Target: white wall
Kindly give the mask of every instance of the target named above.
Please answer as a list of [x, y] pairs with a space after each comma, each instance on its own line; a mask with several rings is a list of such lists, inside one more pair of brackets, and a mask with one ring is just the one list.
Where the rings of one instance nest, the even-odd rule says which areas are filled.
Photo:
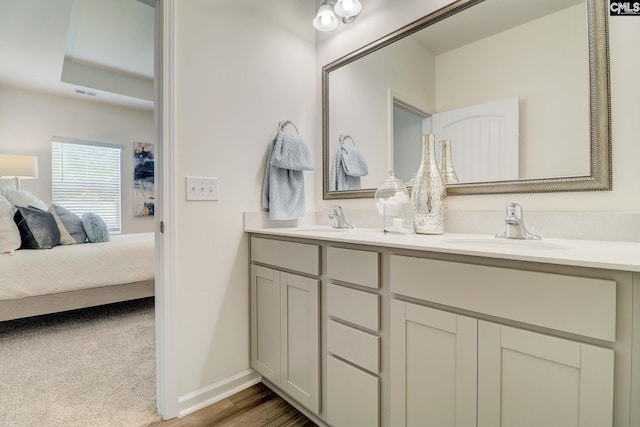
[[[449, 212], [481, 210], [503, 211], [505, 202], [513, 201], [521, 203], [526, 210], [549, 211], [608, 211], [625, 212], [640, 211], [640, 193], [637, 188], [640, 181], [640, 144], [638, 140], [640, 133], [640, 97], [640, 78], [640, 51], [637, 47], [637, 42], [640, 38], [640, 21], [623, 16], [609, 18], [613, 162], [613, 192], [589, 192], [499, 195], [459, 196], [448, 197]], [[446, 0], [395, 0], [391, 2], [380, 0], [368, 0], [364, 6], [362, 14], [355, 23], [349, 26], [343, 26], [334, 33], [319, 35], [317, 50], [318, 54], [318, 76], [322, 66], [416, 19], [450, 2]], [[347, 209], [372, 209], [374, 202], [370, 199], [339, 201]], [[321, 171], [316, 171], [316, 206], [321, 208], [330, 204], [322, 199]], [[317, 115], [317, 133], [321, 133], [321, 116]], [[320, 81], [318, 77], [316, 90], [320, 100]]]
[[[175, 2], [176, 42], [176, 169], [178, 196], [177, 212], [176, 307], [178, 339], [178, 393], [182, 395], [197, 391], [249, 368], [249, 297], [248, 240], [243, 231], [243, 211], [260, 211], [260, 199], [267, 148], [280, 120], [287, 119], [293, 121], [315, 154], [320, 147], [314, 128], [318, 102], [315, 96], [315, 31], [310, 23], [316, 11], [312, 1], [284, 0], [276, 2], [191, 0]], [[186, 175], [219, 177], [219, 200], [215, 202], [186, 202], [184, 179]], [[307, 209], [314, 210], [314, 173], [305, 173], [308, 198]], [[321, 156], [314, 156], [315, 169], [320, 170]]]
[[[154, 225], [153, 217], [133, 217], [133, 141], [154, 143], [154, 129], [153, 112], [148, 110], [119, 107], [91, 101], [85, 101], [14, 88], [0, 86], [0, 153], [23, 154], [33, 154], [38, 156], [39, 179], [21, 181], [21, 188], [33, 193], [47, 204], [51, 204], [51, 144], [53, 136], [120, 145], [122, 146], [122, 233], [129, 233], [153, 231]], [[9, 185], [12, 181], [0, 180], [0, 186]]]

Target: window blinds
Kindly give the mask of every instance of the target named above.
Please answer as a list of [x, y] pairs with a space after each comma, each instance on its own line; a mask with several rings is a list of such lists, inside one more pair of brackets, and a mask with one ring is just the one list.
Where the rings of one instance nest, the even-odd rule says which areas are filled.
[[79, 215], [88, 212], [96, 213], [103, 219], [112, 233], [121, 233], [121, 147], [111, 146], [53, 141], [52, 146], [52, 193], [53, 203], [60, 205]]

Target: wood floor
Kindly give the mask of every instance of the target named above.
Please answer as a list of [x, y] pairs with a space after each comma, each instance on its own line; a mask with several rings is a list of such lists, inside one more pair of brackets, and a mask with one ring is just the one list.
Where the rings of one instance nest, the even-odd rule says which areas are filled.
[[155, 423], [149, 427], [198, 427], [202, 426], [239, 427], [313, 427], [317, 425], [303, 415], [274, 392], [261, 383], [259, 383], [226, 399], [181, 418]]

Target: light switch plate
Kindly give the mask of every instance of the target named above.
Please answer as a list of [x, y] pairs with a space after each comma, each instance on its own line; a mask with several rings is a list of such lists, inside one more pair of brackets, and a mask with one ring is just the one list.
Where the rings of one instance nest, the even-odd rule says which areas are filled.
[[189, 201], [218, 201], [218, 177], [194, 177], [186, 176], [186, 199]]

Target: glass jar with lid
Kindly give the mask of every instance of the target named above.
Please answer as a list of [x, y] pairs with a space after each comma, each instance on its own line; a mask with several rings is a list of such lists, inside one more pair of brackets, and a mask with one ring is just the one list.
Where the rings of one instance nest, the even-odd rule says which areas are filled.
[[410, 233], [412, 229], [410, 221], [411, 203], [409, 193], [402, 180], [396, 178], [394, 172], [390, 170], [388, 179], [383, 180], [377, 189], [374, 197], [376, 208], [383, 218], [383, 228], [385, 232], [403, 233]]

